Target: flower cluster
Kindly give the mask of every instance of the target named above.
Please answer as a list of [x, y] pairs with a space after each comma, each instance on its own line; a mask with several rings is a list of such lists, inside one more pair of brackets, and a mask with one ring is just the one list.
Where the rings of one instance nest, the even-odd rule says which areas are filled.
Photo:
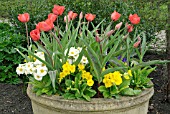
[[106, 88], [108, 88], [112, 86], [113, 84], [118, 85], [120, 85], [122, 82], [122, 76], [121, 78], [122, 74], [118, 71], [114, 71], [116, 72], [106, 74], [104, 77], [103, 82], [104, 83]]
[[[65, 53], [65, 57], [66, 56], [68, 52], [68, 57], [67, 61], [71, 64], [77, 60], [81, 51], [82, 51], [82, 48], [80, 47], [74, 48], [76, 47], [70, 47], [69, 52], [67, 48], [64, 53]], [[80, 62], [81, 64], [85, 64], [85, 66], [88, 62], [87, 57], [83, 56], [82, 57], [82, 58]]]
[[[23, 74], [27, 75], [32, 74], [36, 80], [41, 81], [44, 75], [45, 77], [46, 73], [47, 75], [48, 69], [45, 64], [44, 64], [37, 59], [32, 57], [27, 56], [31, 59], [33, 59], [34, 62], [27, 62], [24, 64], [19, 64], [19, 65], [16, 69], [17, 74], [19, 75]], [[38, 56], [43, 60], [45, 60], [44, 53], [42, 52], [38, 52], [34, 54]]]
[[59, 81], [60, 83], [62, 79], [66, 77], [66, 76], [72, 74], [70, 73], [74, 73], [76, 69], [75, 66], [76, 65], [72, 65], [67, 62], [62, 66], [63, 71], [62, 69], [62, 73], [61, 71], [59, 77]]
[[[65, 26], [60, 27], [58, 20], [63, 14], [65, 10], [65, 6], [54, 5], [52, 12], [48, 16], [46, 20], [37, 23], [34, 30], [30, 31], [30, 37], [35, 43], [29, 45], [29, 39], [28, 42], [28, 49], [23, 48], [29, 55], [25, 55], [26, 63], [18, 66], [16, 70], [17, 74], [24, 74], [29, 75], [30, 81], [32, 82], [34, 91], [37, 95], [44, 94], [50, 95], [56, 93], [67, 99], [84, 99], [89, 101], [91, 97], [103, 97], [107, 98], [116, 97], [120, 95], [137, 95], [141, 93], [142, 89], [149, 87], [150, 80], [147, 76], [156, 68], [151, 68], [151, 65], [165, 62], [154, 60], [156, 61], [143, 62], [144, 55], [147, 50], [146, 45], [147, 44], [145, 34], [143, 33], [138, 34], [136, 26], [140, 23], [140, 17], [136, 14], [129, 14], [121, 23], [120, 18], [123, 18], [119, 12], [113, 11], [110, 17], [111, 21], [105, 29], [103, 25], [104, 20], [97, 25], [94, 25], [92, 21], [96, 18], [96, 14], [88, 13], [83, 16], [83, 11], [79, 14], [70, 10], [63, 18]], [[19, 14], [18, 19], [26, 25], [30, 18], [28, 13], [23, 14]], [[78, 16], [79, 15], [78, 23], [73, 23]], [[57, 24], [55, 27], [54, 23], [57, 19]], [[38, 53], [34, 53], [36, 49]], [[61, 29], [65, 27], [65, 30]]]

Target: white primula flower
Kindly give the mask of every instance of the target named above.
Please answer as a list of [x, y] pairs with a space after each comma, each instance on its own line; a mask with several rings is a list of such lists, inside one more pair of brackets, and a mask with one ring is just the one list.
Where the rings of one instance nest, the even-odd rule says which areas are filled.
[[19, 65], [16, 69], [16, 71], [18, 75], [26, 73], [25, 72], [25, 64], [19, 64]]
[[66, 55], [68, 50], [67, 48], [64, 52], [65, 57]]
[[76, 47], [71, 47], [69, 51], [68, 55], [73, 57], [74, 56], [78, 54], [79, 54], [79, 50], [77, 49], [74, 48]]
[[46, 66], [40, 66], [40, 65], [36, 67], [37, 69], [37, 74], [40, 76], [45, 76], [47, 74], [48, 70]]
[[34, 54], [39, 57], [42, 56], [44, 57], [44, 52], [38, 52]]
[[33, 62], [27, 62], [29, 63], [25, 63], [25, 67], [26, 69], [30, 69], [34, 67], [34, 66]]
[[77, 55], [73, 56], [75, 62], [78, 58], [79, 56], [79, 55], [78, 53]]
[[88, 62], [88, 61], [87, 57], [83, 56], [81, 60], [82, 65], [83, 64], [87, 64]]
[[79, 52], [79, 54], [82, 50], [82, 48], [81, 47], [77, 47], [77, 48]]
[[71, 59], [67, 59], [67, 62], [70, 64], [74, 63], [73, 62], [73, 60]]
[[41, 81], [43, 77], [44, 76], [41, 76], [36, 73], [33, 74], [33, 75], [36, 80]]

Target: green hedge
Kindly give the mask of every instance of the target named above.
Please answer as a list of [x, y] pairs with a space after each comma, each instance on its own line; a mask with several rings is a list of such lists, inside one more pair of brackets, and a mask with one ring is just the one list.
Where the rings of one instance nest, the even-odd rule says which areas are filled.
[[21, 46], [23, 46], [23, 45], [25, 41], [25, 37], [24, 37], [21, 35], [13, 33], [16, 31], [8, 24], [6, 23], [0, 23], [0, 82], [6, 83], [10, 83], [15, 84], [20, 82], [21, 81], [19, 77], [16, 73], [16, 67], [23, 61], [23, 57], [14, 49]]
[[[53, 5], [56, 4], [62, 5], [66, 6], [66, 10], [64, 14], [65, 15], [69, 10], [73, 10], [75, 12], [80, 13], [80, 11], [84, 12], [85, 13], [92, 13], [96, 14], [96, 18], [93, 22], [98, 23], [104, 18], [106, 18], [105, 24], [106, 23], [110, 22], [110, 14], [115, 10], [121, 13], [123, 18], [122, 18], [118, 21], [127, 21], [129, 20], [124, 20], [123, 17], [127, 19], [130, 13], [138, 13], [141, 18], [141, 22], [138, 28], [140, 33], [142, 31], [147, 31], [147, 39], [150, 40], [154, 38], [154, 34], [155, 32], [165, 28], [166, 22], [167, 16], [166, 18], [167, 11], [166, 2], [164, 2], [158, 5], [158, 1], [157, 0], [153, 2], [149, 2], [145, 0], [141, 1], [133, 0], [73, 0], [43, 0], [39, 1], [35, 0], [29, 1], [31, 0], [25, 0], [25, 2], [21, 2], [15, 7], [11, 7], [9, 11], [10, 22], [15, 25], [17, 31], [22, 33], [20, 34], [25, 34], [25, 30], [22, 28], [25, 28], [24, 24], [20, 23], [17, 18], [17, 14], [26, 12], [30, 13], [31, 18], [29, 24], [28, 22], [29, 30], [29, 31], [35, 28], [35, 24], [47, 18], [48, 13], [52, 12]], [[59, 22], [63, 21], [63, 17], [62, 19], [61, 17]]]

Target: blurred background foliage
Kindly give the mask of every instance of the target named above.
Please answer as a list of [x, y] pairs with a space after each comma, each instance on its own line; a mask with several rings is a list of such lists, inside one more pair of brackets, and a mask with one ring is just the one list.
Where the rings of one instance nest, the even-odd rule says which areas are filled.
[[[17, 32], [21, 32], [21, 34], [25, 34], [24, 25], [18, 21], [17, 16], [20, 13], [29, 12], [30, 14], [31, 19], [29, 23], [28, 22], [29, 30], [29, 31], [35, 28], [35, 24], [47, 18], [48, 13], [52, 12], [53, 5], [56, 4], [62, 5], [66, 6], [65, 16], [69, 10], [73, 10], [75, 12], [80, 13], [81, 10], [84, 13], [91, 13], [96, 14], [96, 18], [93, 23], [98, 23], [104, 18], [106, 18], [105, 24], [106, 24], [111, 21], [110, 16], [111, 13], [115, 10], [122, 14], [122, 18], [118, 22], [123, 21], [127, 22], [128, 21], [128, 17], [130, 13], [138, 13], [138, 14], [141, 18], [141, 22], [138, 28], [140, 33], [140, 31], [147, 31], [147, 34], [148, 40], [154, 38], [154, 33], [163, 29], [168, 25], [166, 23], [168, 11], [167, 10], [167, 4], [168, 0], [73, 0], [22, 0], [2, 0], [0, 1], [1, 9], [0, 16], [6, 18], [10, 19], [10, 22], [14, 25], [15, 25]], [[62, 19], [61, 17], [59, 22], [63, 21], [63, 17]]]

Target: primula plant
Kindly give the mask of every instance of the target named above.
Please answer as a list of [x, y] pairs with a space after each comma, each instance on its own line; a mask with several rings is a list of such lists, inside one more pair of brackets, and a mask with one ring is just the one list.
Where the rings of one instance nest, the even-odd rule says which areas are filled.
[[[147, 45], [146, 38], [144, 33], [139, 34], [135, 33], [132, 38], [129, 34], [133, 31], [137, 31], [137, 26], [140, 22], [140, 17], [136, 14], [130, 14], [128, 18], [120, 16], [122, 15], [115, 10], [111, 15], [111, 21], [106, 28], [103, 27], [104, 19], [98, 25], [94, 25], [92, 21], [96, 18], [95, 14], [88, 13], [84, 16], [82, 12], [79, 15], [73, 11], [69, 11], [67, 16], [61, 17], [65, 9], [64, 6], [54, 5], [54, 7], [46, 20], [36, 24], [36, 29], [32, 30], [29, 37], [27, 32], [28, 48], [17, 49], [20, 54], [25, 58], [25, 63], [18, 66], [16, 70], [18, 75], [24, 74], [28, 76], [30, 80], [29, 83], [33, 86], [33, 91], [38, 95], [44, 94], [51, 95], [57, 95], [62, 96], [67, 99], [84, 99], [90, 102], [90, 98], [110, 98], [114, 97], [117, 98], [121, 95], [126, 95], [131, 96], [140, 94], [144, 89], [152, 86], [151, 80], [147, 76], [156, 69], [150, 65], [164, 63], [168, 61], [162, 61], [156, 60], [147, 62], [143, 62], [144, 55], [147, 50]], [[19, 14], [18, 19], [26, 25], [29, 20], [29, 13]], [[58, 22], [58, 18], [63, 18], [65, 23], [65, 27], [60, 26], [60, 22]], [[118, 22], [120, 17], [128, 21], [126, 23]], [[29, 53], [25, 55], [19, 51], [21, 49]], [[112, 25], [116, 22], [116, 26]]]

